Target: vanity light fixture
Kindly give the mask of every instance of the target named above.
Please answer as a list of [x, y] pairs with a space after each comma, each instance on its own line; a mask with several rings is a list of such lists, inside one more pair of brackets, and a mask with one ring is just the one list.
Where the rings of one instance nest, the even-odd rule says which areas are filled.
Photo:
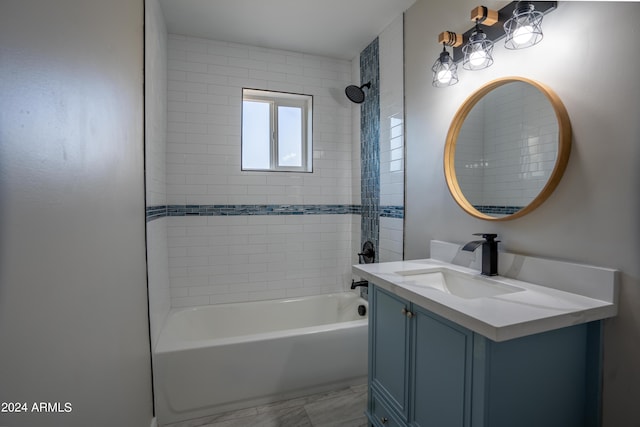
[[492, 53], [494, 45], [492, 40], [488, 39], [484, 31], [480, 28], [480, 24], [487, 26], [491, 26], [498, 21], [498, 12], [483, 6], [475, 7], [471, 12], [471, 20], [475, 22], [475, 28], [469, 37], [467, 43], [462, 49], [464, 55], [463, 62], [463, 68], [470, 70], [478, 70], [486, 68], [493, 64], [493, 60]]
[[457, 69], [457, 65], [453, 60], [446, 48], [447, 45], [456, 47], [462, 44], [462, 35], [447, 31], [439, 34], [438, 42], [443, 44], [443, 49], [438, 58], [432, 67], [433, 77], [432, 85], [435, 87], [445, 87], [454, 85], [458, 82]]
[[[464, 70], [479, 70], [489, 67], [493, 62], [493, 47], [495, 42], [506, 37], [505, 44], [506, 49], [520, 49], [532, 46], [542, 40], [543, 36], [541, 26], [543, 15], [557, 8], [557, 1], [513, 1], [498, 11], [492, 10], [482, 6], [478, 6], [471, 11], [471, 21], [475, 22], [475, 26], [461, 35], [448, 31], [440, 34], [438, 42], [443, 44], [443, 50], [432, 67], [433, 75], [432, 86], [437, 87], [445, 87], [453, 85], [458, 82], [456, 65], [462, 61]], [[447, 52], [446, 45], [453, 48], [451, 53]]]
[[479, 26], [479, 20], [476, 20], [475, 30], [471, 35], [466, 45], [462, 48], [464, 55], [463, 64], [463, 68], [469, 70], [480, 70], [489, 67], [494, 63], [492, 53], [494, 45], [492, 41], [487, 39], [486, 35]]
[[432, 85], [435, 87], [441, 87], [452, 86], [458, 82], [457, 69], [457, 65], [453, 60], [446, 49], [445, 44], [443, 44], [443, 50], [432, 67], [433, 77]]
[[523, 49], [534, 45], [541, 41], [543, 37], [541, 25], [543, 17], [543, 13], [535, 9], [535, 6], [529, 1], [519, 1], [514, 9], [512, 17], [504, 23], [504, 28], [506, 36], [505, 45], [506, 49]]

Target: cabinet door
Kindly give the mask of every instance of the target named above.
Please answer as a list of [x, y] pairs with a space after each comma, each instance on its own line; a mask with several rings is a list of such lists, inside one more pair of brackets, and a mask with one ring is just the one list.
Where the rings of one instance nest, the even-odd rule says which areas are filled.
[[578, 427], [599, 426], [599, 396], [595, 388], [599, 389], [600, 371], [598, 361], [601, 347], [599, 323], [581, 324], [497, 343], [482, 337], [475, 338], [475, 355], [478, 368], [474, 365], [474, 388], [479, 385], [480, 389], [474, 391], [474, 424], [490, 427]]
[[369, 298], [373, 301], [370, 317], [370, 386], [375, 389], [388, 404], [406, 419], [407, 415], [409, 366], [408, 359], [408, 317], [402, 312], [409, 309], [409, 303], [403, 299], [389, 293], [374, 286]]
[[412, 309], [414, 316], [412, 320], [413, 333], [412, 338], [413, 347], [411, 397], [411, 426], [455, 427], [470, 426], [471, 373], [473, 349], [473, 332], [414, 305]]

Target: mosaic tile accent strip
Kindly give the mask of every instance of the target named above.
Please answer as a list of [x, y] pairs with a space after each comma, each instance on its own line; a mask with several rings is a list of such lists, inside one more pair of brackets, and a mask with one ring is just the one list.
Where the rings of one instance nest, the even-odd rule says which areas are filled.
[[352, 214], [361, 214], [361, 207], [358, 205], [168, 205], [164, 206], [155, 206], [147, 207], [146, 212], [146, 218], [147, 222], [160, 218], [168, 216], [236, 216], [259, 215], [329, 215]]
[[362, 51], [360, 57], [360, 73], [361, 85], [370, 81], [371, 87], [366, 92], [366, 97], [361, 107], [361, 204], [362, 208], [361, 219], [361, 242], [370, 240], [378, 252], [379, 247], [380, 187], [380, 151], [379, 147], [380, 129], [380, 103], [379, 96], [380, 90], [379, 67], [379, 41], [377, 37], [373, 42]]
[[167, 206], [165, 205], [161, 205], [157, 206], [150, 206], [146, 207], [146, 220], [147, 222], [167, 216]]
[[474, 205], [474, 208], [480, 212], [485, 214], [489, 214], [508, 215], [513, 214], [519, 211], [524, 208], [521, 206], [507, 206], [485, 205]]
[[380, 206], [380, 217], [384, 217], [401, 219], [404, 218], [404, 206]]
[[[306, 215], [349, 214], [362, 215], [362, 210], [360, 205], [160, 205], [156, 206], [151, 206], [146, 208], [146, 218], [147, 222], [157, 219], [169, 216], [232, 216], [255, 215]], [[404, 206], [380, 206], [380, 216], [385, 217], [402, 219], [404, 216]]]

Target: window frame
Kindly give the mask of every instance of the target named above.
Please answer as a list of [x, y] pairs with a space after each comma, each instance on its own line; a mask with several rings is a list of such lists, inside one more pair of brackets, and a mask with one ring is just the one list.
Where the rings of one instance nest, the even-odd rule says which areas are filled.
[[[248, 88], [242, 88], [241, 119], [241, 171], [274, 172], [292, 172], [313, 173], [313, 141], [312, 137], [313, 129], [313, 95]], [[244, 166], [244, 101], [264, 102], [269, 104], [270, 118], [270, 127], [269, 168], [253, 168]], [[278, 107], [290, 107], [302, 109], [301, 120], [301, 166], [282, 166], [278, 164], [279, 159], [278, 128]]]

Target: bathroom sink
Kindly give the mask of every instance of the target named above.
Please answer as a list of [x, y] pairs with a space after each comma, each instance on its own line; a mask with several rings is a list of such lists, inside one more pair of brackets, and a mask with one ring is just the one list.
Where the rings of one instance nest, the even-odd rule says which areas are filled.
[[436, 271], [430, 270], [419, 270], [397, 271], [395, 273], [404, 277], [403, 284], [407, 286], [430, 288], [465, 299], [472, 299], [495, 296], [523, 291], [524, 289], [491, 279], [478, 276], [455, 272], [445, 269], [440, 269]]
[[379, 289], [446, 319], [496, 342], [500, 342], [607, 318], [617, 315], [617, 297], [620, 272], [616, 270], [517, 254], [501, 253], [501, 271], [505, 275], [485, 276], [480, 274], [480, 258], [469, 267], [450, 262], [459, 254], [460, 245], [443, 242], [432, 242], [431, 253], [438, 257], [430, 258], [353, 265], [352, 270], [355, 276], [368, 281], [370, 296]]

